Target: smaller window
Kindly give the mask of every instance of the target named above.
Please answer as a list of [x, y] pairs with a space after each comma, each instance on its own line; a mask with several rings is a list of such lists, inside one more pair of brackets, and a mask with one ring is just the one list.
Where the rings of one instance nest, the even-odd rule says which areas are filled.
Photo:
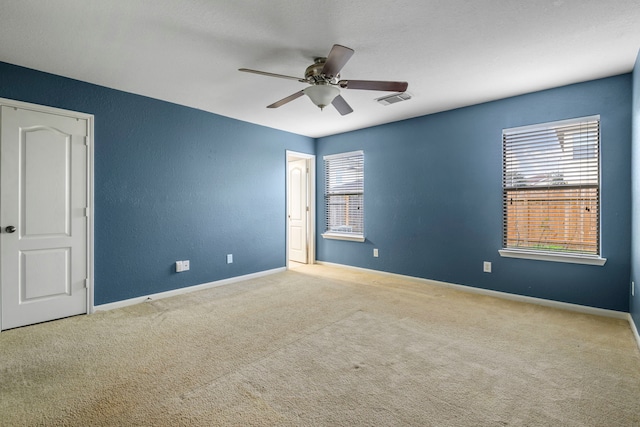
[[363, 150], [325, 156], [325, 206], [326, 232], [321, 235], [325, 238], [359, 241], [364, 241], [364, 157]]

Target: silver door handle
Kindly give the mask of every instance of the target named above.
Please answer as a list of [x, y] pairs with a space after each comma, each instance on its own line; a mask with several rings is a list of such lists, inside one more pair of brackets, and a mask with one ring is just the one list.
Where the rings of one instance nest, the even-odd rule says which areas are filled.
[[9, 233], [14, 233], [16, 231], [16, 227], [14, 226], [7, 226], [5, 229], [6, 232]]

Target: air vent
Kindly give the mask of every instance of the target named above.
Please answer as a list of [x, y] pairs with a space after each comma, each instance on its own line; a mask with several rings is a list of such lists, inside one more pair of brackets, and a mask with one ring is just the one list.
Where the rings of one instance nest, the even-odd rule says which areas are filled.
[[401, 93], [399, 93], [386, 96], [379, 98], [375, 100], [382, 105], [389, 105], [404, 101], [411, 99], [411, 95], [405, 92]]

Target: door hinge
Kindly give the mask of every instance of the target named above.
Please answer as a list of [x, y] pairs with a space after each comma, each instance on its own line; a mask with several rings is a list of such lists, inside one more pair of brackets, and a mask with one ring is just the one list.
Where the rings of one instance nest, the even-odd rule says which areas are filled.
[[89, 287], [89, 280], [87, 277], [84, 281], [85, 290], [86, 289], [90, 288]]
[[85, 217], [89, 217], [90, 213], [90, 209], [91, 208], [87, 207], [85, 209]]
[[310, 210], [308, 206], [306, 208], [307, 213], [308, 211], [309, 213], [309, 209]]

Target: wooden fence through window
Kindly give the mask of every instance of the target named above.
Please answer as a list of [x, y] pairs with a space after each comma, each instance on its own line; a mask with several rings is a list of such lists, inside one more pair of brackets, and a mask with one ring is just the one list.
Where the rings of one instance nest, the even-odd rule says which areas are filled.
[[505, 190], [504, 197], [505, 233], [503, 242], [506, 248], [549, 250], [597, 254], [599, 246], [598, 225], [599, 220], [598, 203], [598, 189], [594, 187], [580, 188], [550, 187], [545, 189], [535, 188], [524, 188]]

